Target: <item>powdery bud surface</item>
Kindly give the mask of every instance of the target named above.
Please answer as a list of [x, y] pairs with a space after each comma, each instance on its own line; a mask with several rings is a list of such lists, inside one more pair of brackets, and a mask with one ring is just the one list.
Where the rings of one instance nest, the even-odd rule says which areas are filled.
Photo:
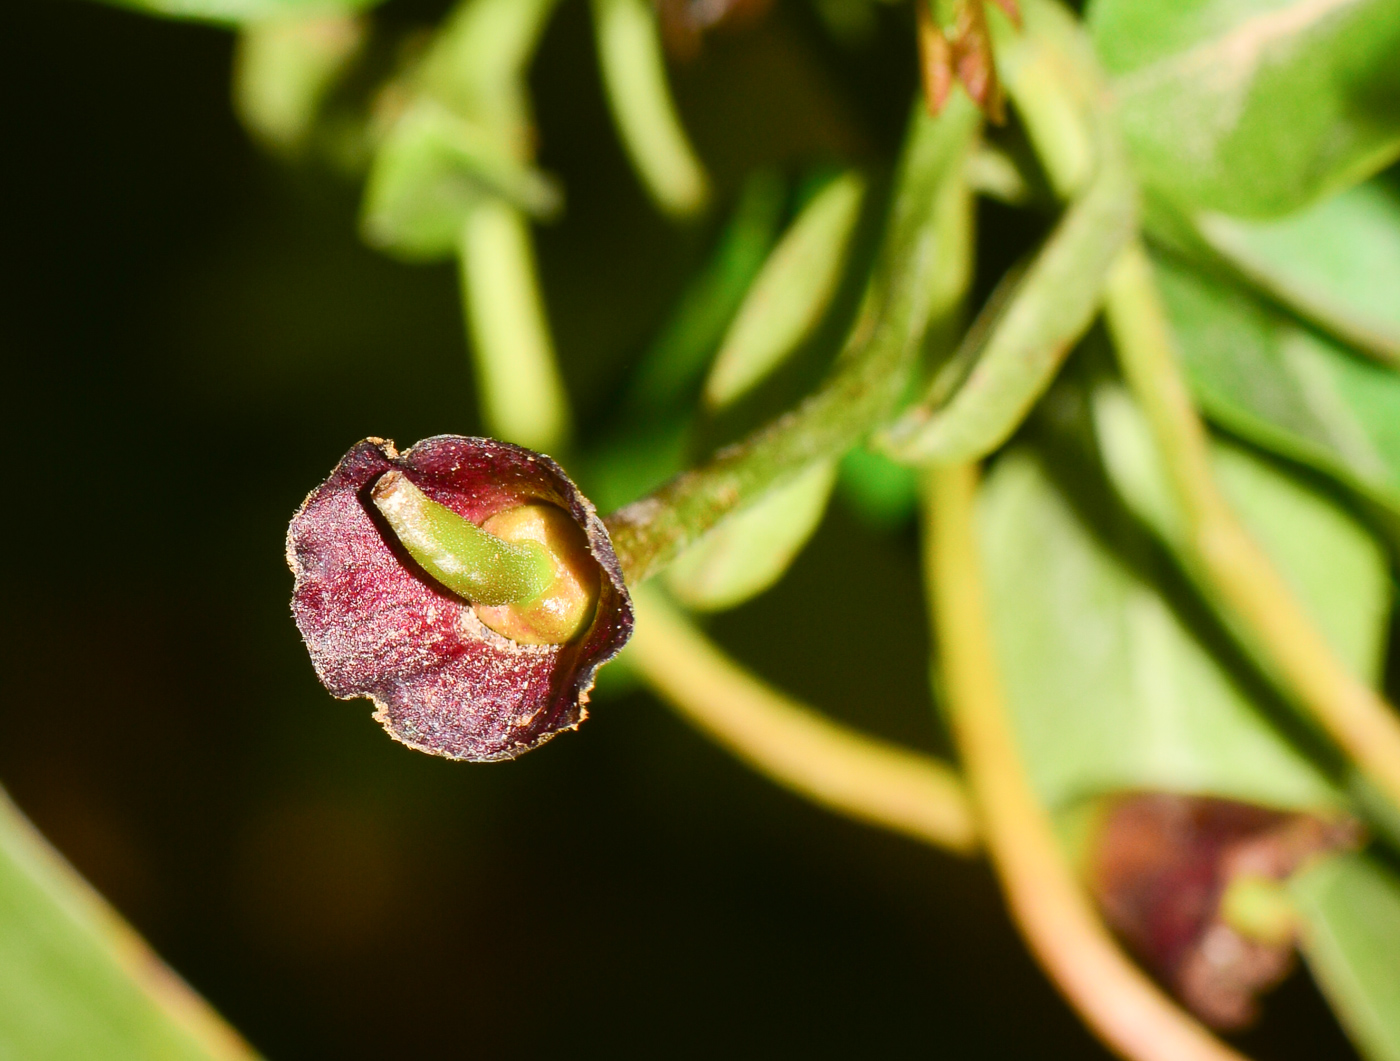
[[[320, 681], [336, 698], [371, 698], [377, 719], [394, 738], [418, 750], [455, 759], [486, 761], [513, 758], [582, 722], [597, 668], [621, 650], [633, 628], [633, 609], [608, 535], [594, 508], [552, 459], [520, 447], [488, 439], [446, 435], [431, 437], [399, 455], [392, 442], [371, 438], [353, 446], [323, 484], [310, 494], [290, 522], [286, 557], [295, 577], [292, 610]], [[376, 479], [396, 468], [426, 495], [478, 525], [503, 510], [542, 501], [566, 511], [582, 529], [601, 574], [597, 607], [590, 624], [568, 644], [532, 645], [517, 643], [484, 626], [469, 603], [435, 582], [408, 556], [368, 496]]]

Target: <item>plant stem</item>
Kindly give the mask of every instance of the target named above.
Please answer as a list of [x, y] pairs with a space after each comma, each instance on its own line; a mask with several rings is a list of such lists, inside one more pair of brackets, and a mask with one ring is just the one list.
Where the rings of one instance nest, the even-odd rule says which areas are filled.
[[865, 735], [823, 717], [767, 685], [728, 657], [654, 590], [643, 588], [636, 593], [637, 625], [627, 656], [649, 684], [687, 719], [756, 770], [780, 784], [835, 811], [965, 855], [976, 847], [976, 824], [963, 786], [950, 768], [932, 758]]
[[533, 449], [556, 452], [566, 443], [571, 430], [568, 401], [560, 375], [538, 281], [529, 223], [516, 207], [498, 197], [486, 197], [471, 209], [463, 225], [459, 251], [462, 292], [484, 418], [495, 436]]
[[1349, 672], [1301, 606], [1294, 593], [1238, 519], [1216, 485], [1209, 457], [1207, 435], [1180, 371], [1170, 327], [1155, 287], [1151, 264], [1143, 247], [1136, 242], [1122, 254], [1108, 280], [1105, 309], [1124, 375], [1145, 412], [1187, 522], [1187, 540], [1206, 577], [1256, 641], [1257, 646], [1295, 698], [1385, 795], [1400, 808], [1400, 718], [1379, 694]]
[[682, 127], [667, 83], [664, 57], [657, 16], [648, 0], [593, 0], [598, 54], [607, 98], [617, 129], [634, 167], [658, 206], [674, 216], [685, 217], [703, 209], [709, 198], [709, 181]]
[[966, 161], [979, 125], [979, 114], [965, 98], [955, 94], [938, 120], [927, 117], [921, 105], [916, 112], [898, 184], [885, 246], [857, 321], [831, 377], [796, 408], [644, 498], [612, 514], [606, 522], [629, 585], [654, 574], [720, 520], [817, 461], [837, 457], [891, 417], [905, 389], [930, 321], [950, 312], [961, 301], [970, 273], [971, 201], [964, 177]]
[[1098, 917], [1059, 850], [1049, 818], [1033, 792], [1018, 753], [999, 682], [974, 532], [975, 465], [953, 465], [932, 468], [926, 489], [927, 573], [948, 712], [983, 828], [983, 837], [1013, 915], [1037, 960], [1093, 1031], [1120, 1056], [1137, 1061], [1242, 1061], [1241, 1056], [1223, 1044], [1174, 1004], [1121, 952]]

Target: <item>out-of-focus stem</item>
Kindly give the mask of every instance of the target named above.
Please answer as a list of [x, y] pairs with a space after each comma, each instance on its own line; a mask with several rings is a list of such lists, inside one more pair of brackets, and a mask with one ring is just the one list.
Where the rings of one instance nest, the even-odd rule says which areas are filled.
[[823, 717], [767, 685], [728, 657], [655, 591], [644, 588], [636, 592], [637, 626], [627, 656], [647, 682], [686, 718], [755, 769], [784, 786], [835, 811], [963, 854], [976, 846], [976, 826], [964, 788], [951, 769], [932, 758], [865, 735]]
[[1090, 1027], [1114, 1052], [1133, 1061], [1242, 1061], [1241, 1055], [1226, 1047], [1163, 994], [1118, 948], [1083, 892], [1058, 847], [1049, 817], [1034, 795], [1017, 750], [997, 672], [974, 529], [975, 465], [948, 465], [931, 470], [926, 490], [927, 566], [937, 645], [948, 712], [983, 829], [983, 836], [1013, 916], [1040, 964]]
[[1193, 404], [1179, 366], [1170, 327], [1155, 287], [1150, 262], [1140, 243], [1126, 249], [1110, 274], [1105, 305], [1108, 323], [1126, 379], [1145, 412], [1188, 524], [1188, 542], [1204, 573], [1296, 699], [1369, 778], [1400, 808], [1400, 717], [1380, 695], [1347, 669], [1301, 606], [1293, 592], [1223, 498], [1214, 479], [1205, 428]]
[[570, 430], [569, 410], [538, 285], [528, 222], [518, 209], [502, 199], [492, 197], [473, 206], [464, 224], [460, 244], [461, 277], [465, 307], [485, 422], [493, 435], [533, 449], [555, 453], [566, 443]]
[[593, 6], [599, 57], [605, 90], [619, 134], [636, 171], [659, 206], [672, 215], [687, 216], [704, 208], [709, 196], [708, 179], [680, 123], [668, 85], [657, 15], [648, 0], [594, 0]]

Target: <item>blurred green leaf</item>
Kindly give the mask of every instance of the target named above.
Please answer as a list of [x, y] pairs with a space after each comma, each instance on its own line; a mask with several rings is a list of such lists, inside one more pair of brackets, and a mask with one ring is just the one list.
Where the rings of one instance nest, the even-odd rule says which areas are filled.
[[758, 170], [749, 176], [708, 260], [691, 278], [669, 318], [639, 360], [638, 366], [618, 406], [619, 426], [588, 455], [583, 482], [600, 511], [607, 512], [631, 502], [683, 469], [688, 456], [698, 388], [707, 363], [777, 237], [787, 196], [784, 180], [773, 170]]
[[263, 20], [322, 16], [365, 10], [378, 4], [383, 0], [104, 0], [111, 4], [157, 15], [227, 24], [246, 24]]
[[1142, 178], [1186, 206], [1257, 217], [1282, 215], [1371, 176], [1400, 151], [1400, 5], [1382, 0], [1092, 0], [1087, 15], [1099, 55], [1111, 76], [1122, 128]]
[[[1378, 541], [1340, 506], [1267, 460], [1218, 438], [1213, 444], [1214, 471], [1222, 491], [1301, 600], [1333, 648], [1353, 672], [1374, 683], [1381, 680], [1391, 602], [1387, 555]], [[1093, 409], [1096, 432], [1110, 478], [1125, 502], [1190, 566], [1193, 554], [1184, 538], [1185, 526], [1145, 417], [1124, 387], [1104, 384], [1094, 390]]]
[[1365, 1057], [1372, 1061], [1400, 1061], [1400, 881], [1391, 867], [1364, 855], [1347, 855], [1325, 860], [1294, 877], [1288, 885], [1303, 920], [1301, 948], [1318, 984]]
[[836, 477], [836, 462], [824, 460], [813, 465], [787, 483], [772, 490], [754, 504], [733, 514], [676, 559], [665, 572], [666, 585], [682, 604], [697, 610], [719, 610], [732, 607], [766, 590], [780, 578], [821, 523]]
[[526, 77], [537, 45], [558, 0], [465, 0], [457, 5], [412, 78], [418, 93], [433, 98], [454, 113], [487, 131], [511, 157], [524, 162], [533, 156], [534, 134]]
[[341, 13], [317, 17], [260, 21], [246, 26], [240, 35], [235, 57], [234, 105], [245, 127], [270, 147], [287, 153], [303, 146], [328, 92], [361, 48], [366, 34], [362, 20]]
[[860, 174], [849, 172], [837, 176], [811, 198], [765, 263], [727, 331], [705, 385], [705, 400], [712, 408], [721, 409], [739, 399], [779, 367], [815, 330], [835, 293], [846, 263], [846, 254], [858, 220], [866, 186]]
[[978, 520], [998, 657], [1021, 748], [1038, 792], [1051, 808], [1062, 809], [1106, 792], [1142, 789], [1213, 795], [1286, 808], [1331, 809], [1342, 802], [1334, 788], [1310, 761], [1278, 733], [1231, 674], [1197, 638], [1145, 570], [1131, 522], [1118, 515], [1110, 539], [1140, 555], [1134, 562], [1107, 546], [1054, 485], [1040, 460], [1021, 449], [1002, 457], [986, 482]]
[[1400, 374], [1362, 358], [1232, 287], [1209, 281], [1179, 265], [1165, 260], [1159, 262], [1159, 281], [1192, 391], [1209, 417], [1252, 442], [1333, 475], [1395, 513], [1400, 513]]
[[535, 218], [551, 218], [562, 208], [562, 191], [556, 181], [533, 166], [534, 136], [524, 79], [528, 63], [556, 0], [470, 0], [460, 5], [436, 36], [426, 55], [381, 96], [382, 132], [366, 186], [362, 225], [367, 242], [410, 259], [446, 258], [456, 250], [463, 225], [472, 207], [485, 198], [498, 197]]
[[1197, 226], [1208, 243], [1257, 287], [1343, 341], [1400, 366], [1400, 193], [1390, 184], [1377, 180], [1356, 186], [1298, 213], [1274, 221], [1246, 221], [1208, 213], [1197, 218]]
[[563, 202], [558, 185], [545, 174], [511, 157], [493, 137], [429, 99], [421, 99], [400, 117], [376, 152], [366, 188], [362, 224], [365, 239], [374, 246], [410, 259], [431, 259], [449, 256], [457, 247], [464, 222], [475, 205], [495, 196], [534, 216], [552, 216]]
[[211, 1009], [151, 953], [145, 944], [44, 841], [0, 791], [0, 1057], [26, 1061], [252, 1061], [253, 1053]]
[[668, 416], [678, 403], [690, 408], [706, 367], [775, 243], [788, 194], [783, 179], [773, 170], [758, 170], [747, 178], [733, 212], [707, 262], [689, 282], [674, 311], [643, 355], [625, 401], [630, 411], [664, 409]]

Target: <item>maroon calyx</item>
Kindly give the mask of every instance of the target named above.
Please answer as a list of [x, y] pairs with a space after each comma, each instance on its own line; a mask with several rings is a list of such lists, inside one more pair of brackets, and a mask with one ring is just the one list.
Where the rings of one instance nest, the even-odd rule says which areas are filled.
[[[295, 513], [288, 530], [287, 559], [295, 577], [292, 611], [321, 683], [337, 698], [368, 697], [376, 706], [375, 717], [395, 739], [416, 749], [454, 759], [488, 761], [513, 758], [582, 723], [597, 668], [620, 652], [633, 628], [633, 607], [608, 535], [593, 506], [552, 459], [524, 448], [490, 439], [445, 435], [423, 440], [400, 455], [391, 441], [369, 438], [355, 445]], [[558, 506], [579, 524], [603, 576], [593, 621], [572, 641], [555, 645], [527, 645], [510, 640], [483, 625], [470, 604], [433, 580], [410, 558], [371, 502], [369, 492], [382, 473], [399, 469], [425, 495], [478, 525], [503, 510], [540, 502]]]
[[1283, 882], [1316, 855], [1357, 846], [1360, 829], [1351, 819], [1332, 820], [1218, 798], [1159, 793], [1135, 793], [1118, 797], [1111, 805], [1095, 843], [1089, 869], [1089, 884], [1106, 920], [1136, 957], [1204, 1022], [1225, 1030], [1244, 1028], [1258, 1016], [1258, 996], [1281, 981], [1293, 966], [1294, 941], [1250, 938], [1228, 922], [1221, 905], [1230, 883], [1245, 876]]

